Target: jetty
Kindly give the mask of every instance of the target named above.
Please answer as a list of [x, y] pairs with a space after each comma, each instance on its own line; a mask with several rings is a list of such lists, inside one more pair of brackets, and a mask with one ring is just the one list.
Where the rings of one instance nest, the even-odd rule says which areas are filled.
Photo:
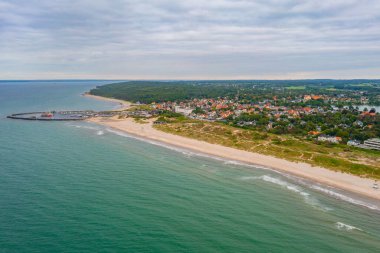
[[109, 111], [97, 112], [89, 110], [84, 111], [57, 111], [39, 112], [14, 113], [6, 117], [11, 119], [28, 120], [51, 121], [76, 121], [83, 120], [94, 117], [112, 117], [118, 113], [114, 111]]

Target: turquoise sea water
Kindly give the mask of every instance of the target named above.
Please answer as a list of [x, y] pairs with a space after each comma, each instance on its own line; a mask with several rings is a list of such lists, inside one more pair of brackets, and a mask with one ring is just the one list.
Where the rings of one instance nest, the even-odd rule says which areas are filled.
[[80, 97], [81, 93], [103, 82], [98, 81], [62, 82], [0, 82], [0, 252], [380, 252], [380, 220], [379, 203], [372, 203], [320, 185], [315, 185], [268, 170], [240, 165], [230, 161], [217, 160], [185, 151], [146, 142], [107, 128], [83, 122], [41, 122], [10, 120], [5, 118], [6, 114], [36, 110], [91, 109], [113, 109], [117, 104]]

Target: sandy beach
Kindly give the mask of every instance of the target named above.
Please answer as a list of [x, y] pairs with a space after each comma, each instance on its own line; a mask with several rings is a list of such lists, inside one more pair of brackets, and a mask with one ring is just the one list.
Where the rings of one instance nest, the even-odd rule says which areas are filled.
[[107, 98], [99, 96], [92, 95], [88, 93], [84, 93], [83, 96], [95, 99], [100, 100], [111, 102], [117, 103], [119, 104], [119, 108], [115, 109], [115, 111], [119, 111], [127, 109], [133, 104], [127, 101], [119, 100], [120, 99]]
[[273, 157], [264, 155], [231, 148], [184, 137], [171, 134], [160, 131], [153, 128], [152, 120], [146, 124], [136, 123], [132, 118], [122, 119], [111, 118], [106, 119], [100, 118], [94, 118], [88, 121], [100, 124], [141, 137], [175, 146], [184, 148], [223, 158], [266, 167], [272, 168], [279, 171], [285, 172], [307, 179], [362, 195], [378, 200], [380, 200], [380, 191], [372, 188], [374, 180], [358, 177], [353, 175], [336, 172], [320, 167], [314, 167], [305, 163], [296, 163]]
[[[310, 164], [293, 162], [269, 156], [209, 143], [176, 135], [163, 132], [153, 128], [153, 120], [149, 120], [149, 123], [143, 124], [135, 122], [133, 118], [122, 119], [112, 118], [93, 118], [88, 121], [99, 124], [137, 136], [194, 151], [226, 159], [265, 167], [297, 176], [309, 180], [350, 192], [356, 194], [362, 195], [380, 202], [380, 190], [376, 190], [372, 188], [374, 181], [373, 179], [363, 178], [353, 175], [345, 173], [337, 172], [324, 168], [312, 166]], [[118, 102], [120, 106], [119, 110], [123, 110], [131, 106], [132, 103], [116, 99], [107, 98], [86, 94], [86, 96], [96, 99], [100, 99], [112, 102]]]

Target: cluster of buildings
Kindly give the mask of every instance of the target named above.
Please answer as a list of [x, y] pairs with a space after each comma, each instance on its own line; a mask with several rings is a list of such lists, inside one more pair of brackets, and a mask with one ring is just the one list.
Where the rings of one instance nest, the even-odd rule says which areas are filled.
[[[151, 103], [153, 110], [167, 110], [182, 114], [189, 118], [207, 121], [225, 121], [239, 116], [243, 113], [252, 114], [259, 114], [264, 115], [270, 119], [265, 129], [269, 130], [276, 126], [276, 122], [287, 122], [287, 126], [290, 130], [293, 126], [290, 119], [300, 119], [299, 123], [305, 125], [308, 123], [302, 120], [303, 116], [313, 114], [317, 114], [324, 115], [328, 113], [336, 113], [345, 109], [329, 105], [323, 106], [301, 106], [296, 103], [312, 100], [343, 101], [349, 101], [350, 99], [343, 95], [341, 96], [330, 97], [325, 95], [304, 95], [292, 100], [289, 98], [290, 104], [296, 105], [284, 106], [276, 105], [277, 98], [276, 96], [271, 99], [263, 99], [263, 101], [255, 103], [245, 103], [243, 100], [223, 98], [213, 99], [195, 99], [187, 101], [175, 102]], [[342, 143], [342, 138], [338, 136], [330, 136], [321, 134], [321, 128], [317, 127], [314, 131], [310, 131], [309, 135], [315, 136], [316, 140], [321, 142], [338, 143]], [[374, 140], [368, 140], [363, 144], [352, 139], [346, 144], [350, 145], [365, 148], [379, 149], [380, 144]], [[237, 122], [237, 126], [256, 126], [257, 121], [242, 121]], [[353, 123], [353, 126], [361, 128], [371, 128], [371, 125], [366, 125], [359, 119]], [[371, 117], [376, 115], [376, 111], [361, 112], [361, 116], [367, 116]], [[342, 123], [338, 127], [342, 129], [347, 129], [353, 127]], [[360, 98], [363, 102], [367, 101], [365, 97]]]
[[[349, 140], [347, 143], [348, 146], [350, 146], [367, 149], [380, 150], [380, 138], [370, 138], [372, 139], [365, 140], [364, 143], [361, 142], [357, 140]], [[331, 136], [322, 134], [318, 136], [317, 139], [320, 142], [326, 142], [331, 143], [338, 144], [342, 142], [342, 138], [337, 136]]]
[[[256, 114], [263, 112], [270, 117], [276, 119], [280, 118], [281, 116], [285, 116], [288, 118], [298, 118], [304, 115], [319, 113], [323, 114], [330, 112], [334, 113], [342, 110], [342, 108], [332, 106], [328, 107], [290, 106], [279, 106], [275, 104], [277, 99], [275, 96], [273, 100], [266, 99], [260, 102], [248, 104], [235, 99], [220, 98], [216, 99], [194, 99], [189, 101], [179, 102], [173, 102], [153, 103], [152, 105], [153, 109], [174, 111], [175, 112], [180, 113], [190, 118], [211, 121], [222, 121], [231, 116], [235, 117], [239, 116], [243, 113]], [[303, 100], [315, 100], [325, 98], [327, 96], [315, 95], [305, 95]], [[362, 115], [375, 116], [376, 112], [363, 112]], [[295, 100], [290, 102], [298, 103]]]
[[154, 110], [150, 111], [146, 110], [128, 110], [126, 111], [121, 111], [119, 115], [123, 117], [132, 117], [145, 118], [149, 118], [153, 116], [158, 115], [158, 111]]
[[344, 94], [339, 94], [335, 96], [327, 95], [314, 95], [312, 94], [308, 95], [304, 95], [302, 101], [305, 102], [312, 100], [323, 100], [324, 102], [337, 103], [339, 102], [344, 103], [364, 104], [368, 104], [369, 100], [366, 96], [363, 95], [363, 92], [358, 92], [358, 94], [354, 94], [350, 96], [348, 96]]

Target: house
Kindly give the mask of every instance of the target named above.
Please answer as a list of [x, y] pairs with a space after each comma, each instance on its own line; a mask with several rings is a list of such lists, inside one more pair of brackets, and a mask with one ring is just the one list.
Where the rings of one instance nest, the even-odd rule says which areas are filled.
[[333, 136], [324, 135], [320, 135], [319, 137], [318, 135], [318, 141], [324, 142], [337, 143], [341, 142], [342, 140], [342, 138], [341, 137]]
[[352, 146], [357, 146], [361, 145], [361, 142], [357, 140], [349, 140], [347, 143], [347, 145]]
[[304, 100], [303, 98], [304, 102], [311, 100], [313, 98], [309, 95], [304, 95]]
[[244, 121], [240, 121], [236, 124], [241, 127], [246, 126], [256, 126], [256, 121], [247, 121], [249, 122]]
[[180, 106], [175, 106], [175, 112], [178, 113], [182, 114], [186, 116], [187, 116], [192, 113], [192, 111], [195, 109], [189, 108], [188, 108]]
[[358, 120], [356, 121], [352, 124], [359, 127], [363, 127], [363, 125], [364, 125], [362, 121]]

